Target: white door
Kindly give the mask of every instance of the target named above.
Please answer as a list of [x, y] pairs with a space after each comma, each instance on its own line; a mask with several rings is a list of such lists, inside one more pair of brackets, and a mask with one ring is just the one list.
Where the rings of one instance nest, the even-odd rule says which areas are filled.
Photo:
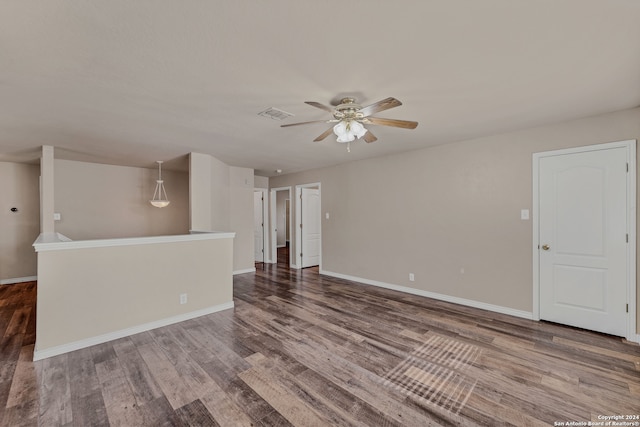
[[539, 268], [540, 318], [551, 321], [620, 336], [626, 336], [627, 314], [627, 172], [627, 148], [613, 148], [546, 156], [539, 159]]
[[255, 190], [254, 195], [254, 258], [256, 262], [264, 262], [264, 231], [263, 208], [263, 193]]
[[319, 265], [320, 257], [321, 240], [320, 209], [320, 193], [319, 189], [307, 188], [301, 188], [301, 222], [302, 226], [301, 230], [302, 242], [301, 252], [302, 264], [302, 268]]

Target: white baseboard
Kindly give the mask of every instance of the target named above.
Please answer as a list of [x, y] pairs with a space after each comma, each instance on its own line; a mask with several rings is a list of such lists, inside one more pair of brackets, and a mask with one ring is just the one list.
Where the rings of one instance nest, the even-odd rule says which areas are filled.
[[256, 271], [255, 267], [253, 268], [251, 268], [239, 270], [233, 271], [233, 275], [243, 274], [247, 273], [251, 273]]
[[36, 281], [37, 280], [37, 276], [29, 276], [25, 277], [15, 278], [10, 279], [6, 279], [0, 280], [0, 285], [5, 285], [19, 283], [25, 282]]
[[113, 332], [65, 344], [42, 350], [37, 350], [37, 336], [36, 339], [36, 348], [34, 352], [33, 360], [35, 361], [55, 356], [99, 344], [143, 332], [161, 327], [188, 320], [202, 316], [229, 309], [234, 308], [234, 301], [221, 304], [203, 309], [178, 315]]
[[421, 290], [358, 277], [324, 270], [320, 270], [320, 274], [352, 281], [411, 294], [457, 304], [490, 311], [494, 312], [532, 320], [533, 318], [533, 313], [529, 312], [472, 300]]

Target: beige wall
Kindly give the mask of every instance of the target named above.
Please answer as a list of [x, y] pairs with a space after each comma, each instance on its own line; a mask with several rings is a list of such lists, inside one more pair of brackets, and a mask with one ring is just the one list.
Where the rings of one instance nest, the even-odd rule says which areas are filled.
[[201, 231], [209, 231], [213, 230], [211, 219], [212, 194], [211, 189], [211, 159], [208, 155], [197, 153], [190, 153], [189, 158], [189, 193], [190, 191], [189, 205], [190, 230]]
[[[0, 162], [0, 283], [9, 282], [15, 279], [36, 277], [37, 271], [37, 258], [32, 246], [40, 231], [39, 175], [40, 171], [39, 165], [32, 165], [4, 162]], [[10, 212], [13, 207], [18, 208], [17, 212]]]
[[254, 268], [253, 251], [254, 247], [253, 234], [253, 188], [254, 184], [253, 169], [234, 167], [228, 165], [209, 155], [191, 152], [190, 157], [191, 196], [190, 207], [191, 226], [192, 230], [209, 231], [232, 231], [236, 233], [234, 244], [234, 271], [245, 271]]
[[213, 157], [209, 156], [211, 165], [211, 182], [210, 180], [211, 200], [210, 212], [211, 218], [212, 230], [217, 231], [229, 231], [230, 223], [230, 167], [224, 163]]
[[154, 208], [148, 201], [152, 198], [159, 170], [141, 168], [107, 165], [56, 159], [55, 164], [55, 212], [61, 213], [61, 220], [55, 222], [55, 231], [63, 234], [74, 240], [183, 234], [189, 233], [189, 178], [187, 173], [163, 170], [162, 174], [170, 205], [164, 208]]
[[257, 188], [263, 188], [268, 189], [269, 187], [269, 179], [268, 177], [256, 176], [258, 175], [254, 176], [254, 187]]
[[254, 249], [254, 209], [253, 194], [254, 192], [253, 169], [234, 167], [230, 167], [229, 181], [230, 185], [229, 208], [230, 231], [236, 232], [236, 236], [234, 242], [234, 271], [244, 271], [255, 268]]
[[[233, 238], [220, 239], [59, 250], [45, 250], [38, 252], [38, 290], [36, 344], [36, 352], [45, 358], [48, 352], [61, 353], [56, 348], [69, 351], [65, 346], [77, 347], [79, 342], [123, 331], [143, 325], [211, 308], [219, 305], [232, 303], [232, 254]], [[180, 304], [181, 293], [187, 293], [187, 304]]]
[[50, 146], [42, 146], [40, 162], [40, 233], [51, 233], [55, 231], [55, 225], [53, 216], [54, 212], [54, 167], [55, 163], [54, 156], [54, 147]]
[[[445, 145], [295, 174], [269, 178], [271, 188], [315, 182], [322, 183], [322, 269], [334, 272], [530, 312], [532, 307], [532, 222], [520, 220], [520, 209], [532, 209], [532, 153], [550, 150], [640, 138], [640, 108], [554, 125]], [[380, 140], [375, 144], [392, 144], [394, 140]], [[407, 280], [410, 272], [415, 274], [415, 283]], [[324, 212], [330, 212], [330, 219], [325, 218]]]

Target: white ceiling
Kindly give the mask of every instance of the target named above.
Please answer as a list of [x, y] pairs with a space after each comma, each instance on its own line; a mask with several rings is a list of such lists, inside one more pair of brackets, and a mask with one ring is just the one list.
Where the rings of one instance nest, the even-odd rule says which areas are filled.
[[[626, 109], [640, 105], [640, 0], [409, 0], [405, 1], [339, 0], [200, 1], [190, 0], [0, 0], [0, 161], [33, 162], [41, 145], [55, 145], [58, 158], [154, 168], [154, 160], [176, 160], [193, 151], [210, 154], [231, 165], [254, 168], [259, 175], [274, 175], [276, 169], [291, 172]], [[280, 124], [328, 118], [330, 114], [307, 105], [303, 101], [334, 102], [342, 95], [354, 95], [363, 106], [393, 95], [405, 105], [377, 114], [381, 117], [420, 121], [417, 130], [370, 126], [379, 140], [371, 145], [358, 140], [350, 153], [331, 136], [321, 143], [311, 141], [331, 125], [323, 123], [282, 129]], [[271, 106], [296, 115], [282, 122], [256, 115]]]

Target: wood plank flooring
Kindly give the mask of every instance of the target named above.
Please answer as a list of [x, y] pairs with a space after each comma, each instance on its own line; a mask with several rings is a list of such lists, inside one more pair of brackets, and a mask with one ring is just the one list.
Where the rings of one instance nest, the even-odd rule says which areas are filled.
[[0, 426], [350, 426], [499, 425], [548, 426], [558, 422], [598, 421], [598, 415], [640, 415], [640, 347], [610, 336], [542, 322], [530, 321], [318, 275], [317, 269], [290, 270], [282, 266], [264, 265], [257, 272], [234, 277], [235, 308], [33, 363], [34, 328], [36, 283], [0, 286]]

